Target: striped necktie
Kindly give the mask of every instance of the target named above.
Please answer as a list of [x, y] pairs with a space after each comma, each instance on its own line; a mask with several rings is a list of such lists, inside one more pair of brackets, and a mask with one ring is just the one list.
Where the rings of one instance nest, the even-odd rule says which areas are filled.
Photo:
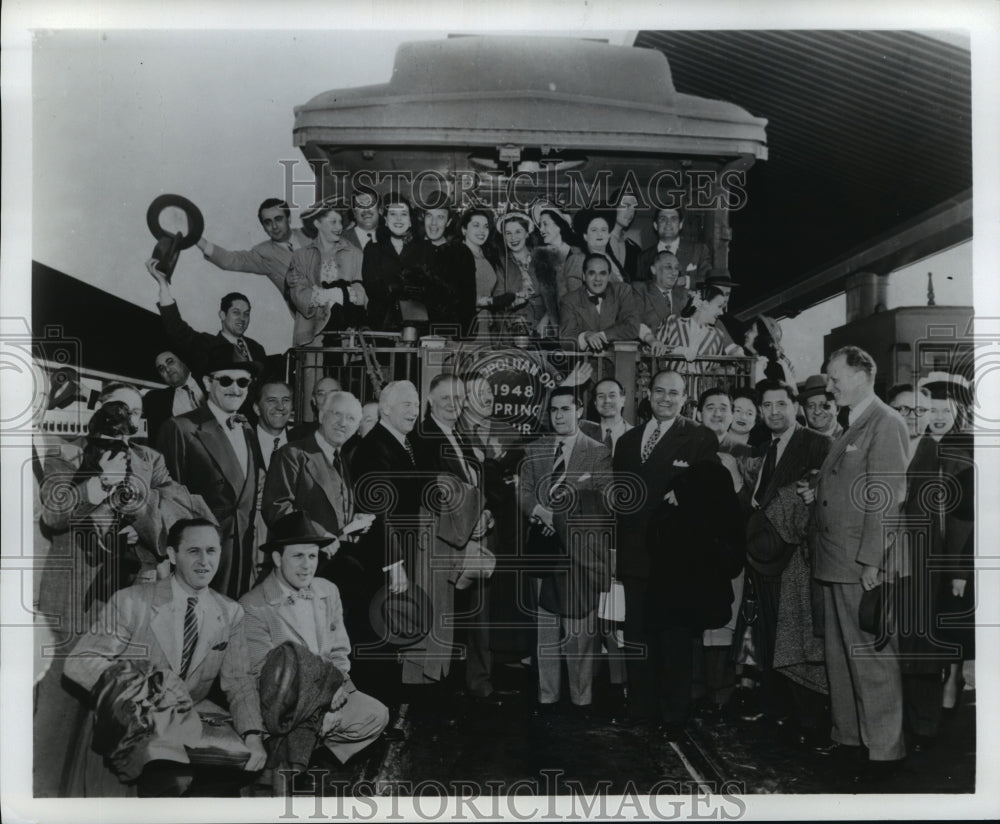
[[560, 440], [557, 444], [554, 454], [553, 461], [553, 470], [551, 476], [550, 493], [549, 491], [550, 499], [561, 494], [558, 489], [564, 482], [566, 478], [566, 466], [564, 452], [565, 441]]
[[192, 596], [187, 599], [187, 606], [184, 619], [183, 636], [183, 645], [180, 678], [186, 679], [198, 638], [198, 627], [195, 609], [197, 598]]
[[410, 460], [414, 467], [416, 466], [415, 454], [411, 443], [407, 436], [404, 440], [403, 444], [408, 454]]

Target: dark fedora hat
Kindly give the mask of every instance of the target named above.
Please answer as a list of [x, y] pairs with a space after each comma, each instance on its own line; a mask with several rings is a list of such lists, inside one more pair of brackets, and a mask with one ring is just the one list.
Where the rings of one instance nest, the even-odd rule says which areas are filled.
[[881, 582], [873, 588], [863, 592], [859, 602], [858, 617], [858, 624], [861, 630], [872, 635], [876, 636], [875, 649], [882, 649], [887, 643], [892, 632], [893, 622], [892, 610], [893, 606], [893, 591], [891, 586]]
[[734, 288], [740, 285], [736, 281], [732, 279], [728, 272], [722, 271], [716, 271], [708, 275], [704, 282], [704, 287]]
[[255, 361], [248, 361], [240, 359], [233, 345], [226, 343], [212, 347], [207, 353], [201, 364], [203, 372], [208, 375], [225, 370], [242, 370], [248, 372], [251, 377], [255, 377], [261, 372], [261, 364]]
[[790, 559], [795, 547], [782, 539], [763, 510], [756, 510], [748, 519], [746, 531], [746, 547], [748, 563], [763, 575], [774, 576], [781, 573]]
[[391, 593], [387, 585], [380, 588], [373, 597], [369, 609], [369, 617], [372, 627], [380, 640], [395, 646], [406, 647], [415, 644], [430, 632], [432, 617], [432, 603], [424, 590], [411, 581], [406, 591], [398, 594]]
[[178, 240], [179, 249], [191, 248], [201, 237], [204, 227], [203, 215], [195, 204], [185, 197], [174, 194], [164, 194], [156, 197], [150, 204], [147, 210], [146, 218], [148, 227], [153, 236], [158, 240], [167, 237], [171, 237], [171, 233], [162, 227], [160, 221], [161, 213], [168, 208], [177, 208], [183, 211], [186, 217], [189, 231]]
[[826, 395], [827, 378], [824, 374], [810, 375], [806, 380], [799, 394], [799, 400], [803, 401], [811, 397], [818, 395]]
[[273, 551], [285, 546], [297, 544], [314, 544], [320, 547], [326, 546], [334, 541], [335, 537], [321, 535], [305, 512], [300, 510], [294, 510], [275, 521], [268, 533], [268, 541], [260, 548], [264, 551]]

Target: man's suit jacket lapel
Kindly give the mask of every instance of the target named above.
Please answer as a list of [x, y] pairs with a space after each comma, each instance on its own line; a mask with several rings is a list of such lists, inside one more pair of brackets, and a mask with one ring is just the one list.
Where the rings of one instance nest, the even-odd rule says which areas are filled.
[[[665, 460], [673, 460], [672, 456], [682, 444], [686, 426], [684, 419], [678, 416], [671, 425], [668, 431], [662, 436], [648, 459], [647, 463], [656, 466], [662, 465]], [[640, 461], [642, 447], [640, 443]]]
[[[760, 499], [762, 508], [771, 501], [780, 488], [798, 480], [804, 468], [802, 464], [804, 440], [803, 429], [799, 424], [794, 424], [795, 429], [775, 466], [775, 470], [766, 488], [762, 492]], [[769, 444], [764, 444], [764, 458], [766, 455], [766, 450]], [[760, 472], [764, 469], [762, 460]]]
[[224, 617], [222, 609], [214, 592], [210, 590], [201, 596], [202, 619], [197, 642], [193, 653], [188, 675], [194, 673], [205, 659], [211, 649], [223, 640]]
[[[348, 513], [344, 511], [343, 503], [345, 496], [345, 480], [329, 466], [325, 456], [317, 444], [311, 442], [306, 450], [308, 456], [306, 464], [307, 469], [324, 493], [336, 513], [338, 523], [341, 527], [346, 526]], [[342, 463], [346, 468], [346, 463], [342, 454], [341, 459]]]
[[821, 474], [824, 474], [842, 458], [846, 451], [848, 446], [856, 442], [863, 431], [873, 419], [877, 407], [880, 401], [875, 397], [862, 414], [852, 425], [845, 429], [844, 433], [833, 443], [821, 468]]
[[[262, 584], [263, 594], [267, 602], [272, 609], [275, 621], [280, 624], [288, 638], [308, 648], [309, 645], [299, 626], [295, 623], [293, 611], [281, 609], [289, 596], [272, 571]], [[277, 646], [283, 639], [272, 639], [273, 646]], [[313, 602], [317, 604], [320, 600], [317, 596]]]
[[334, 644], [333, 631], [331, 630], [330, 611], [328, 602], [329, 598], [326, 592], [315, 591], [315, 595], [312, 601], [315, 619], [315, 630], [317, 639], [319, 654], [322, 655], [333, 648]]
[[442, 467], [447, 471], [453, 474], [465, 483], [469, 481], [459, 459], [458, 454], [448, 438], [434, 419], [429, 414], [425, 419], [425, 430], [432, 438], [433, 448], [440, 450]]
[[179, 674], [181, 666], [182, 640], [178, 635], [175, 608], [172, 597], [173, 593], [171, 580], [169, 577], [158, 582], [154, 595], [150, 616], [150, 628], [166, 659], [172, 669]]
[[241, 478], [245, 481], [239, 462], [226, 434], [221, 426], [210, 411], [205, 409], [200, 416], [200, 424], [197, 431], [197, 436], [204, 446], [208, 453], [216, 463], [222, 476], [236, 492], [243, 486], [236, 480]]

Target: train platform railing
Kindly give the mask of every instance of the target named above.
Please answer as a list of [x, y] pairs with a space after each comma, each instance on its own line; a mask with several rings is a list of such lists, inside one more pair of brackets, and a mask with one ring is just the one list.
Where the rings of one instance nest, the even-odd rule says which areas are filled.
[[743, 356], [698, 357], [691, 360], [672, 354], [654, 356], [638, 341], [616, 341], [602, 353], [579, 352], [560, 345], [560, 341], [506, 336], [458, 341], [435, 336], [417, 337], [404, 334], [350, 330], [336, 336], [329, 336], [323, 346], [302, 347], [288, 351], [287, 379], [294, 388], [295, 406], [301, 420], [314, 420], [310, 398], [316, 382], [323, 377], [335, 377], [342, 387], [364, 402], [376, 400], [382, 387], [391, 380], [410, 380], [425, 399], [434, 376], [446, 371], [461, 375], [476, 373], [488, 378], [494, 391], [494, 416], [524, 429], [525, 423], [537, 418], [544, 395], [584, 363], [592, 367], [591, 383], [612, 376], [626, 388], [626, 418], [640, 421], [649, 417], [649, 388], [653, 376], [662, 369], [672, 369], [684, 377], [689, 402], [693, 403], [706, 388], [721, 386], [731, 390], [753, 386], [756, 358]]

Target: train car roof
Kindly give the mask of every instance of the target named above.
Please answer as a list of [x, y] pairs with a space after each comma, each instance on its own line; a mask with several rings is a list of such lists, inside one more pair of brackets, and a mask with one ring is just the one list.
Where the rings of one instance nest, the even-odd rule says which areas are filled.
[[[369, 149], [415, 145], [445, 149], [439, 158], [442, 168], [449, 168], [454, 147], [514, 144], [586, 151], [592, 168], [605, 168], [609, 162], [593, 153], [653, 153], [660, 155], [767, 158], [765, 121], [730, 103], [676, 92], [666, 57], [659, 51], [560, 38], [486, 37], [472, 36], [402, 44], [397, 51], [392, 78], [385, 84], [323, 92], [295, 109], [294, 141], [310, 158], [323, 156], [314, 147], [326, 147], [328, 153], [349, 145]], [[356, 168], [382, 168], [377, 150], [364, 157], [337, 154], [338, 167], [353, 171], [351, 161], [368, 164]], [[399, 159], [385, 158], [383, 162], [391, 165]]]

